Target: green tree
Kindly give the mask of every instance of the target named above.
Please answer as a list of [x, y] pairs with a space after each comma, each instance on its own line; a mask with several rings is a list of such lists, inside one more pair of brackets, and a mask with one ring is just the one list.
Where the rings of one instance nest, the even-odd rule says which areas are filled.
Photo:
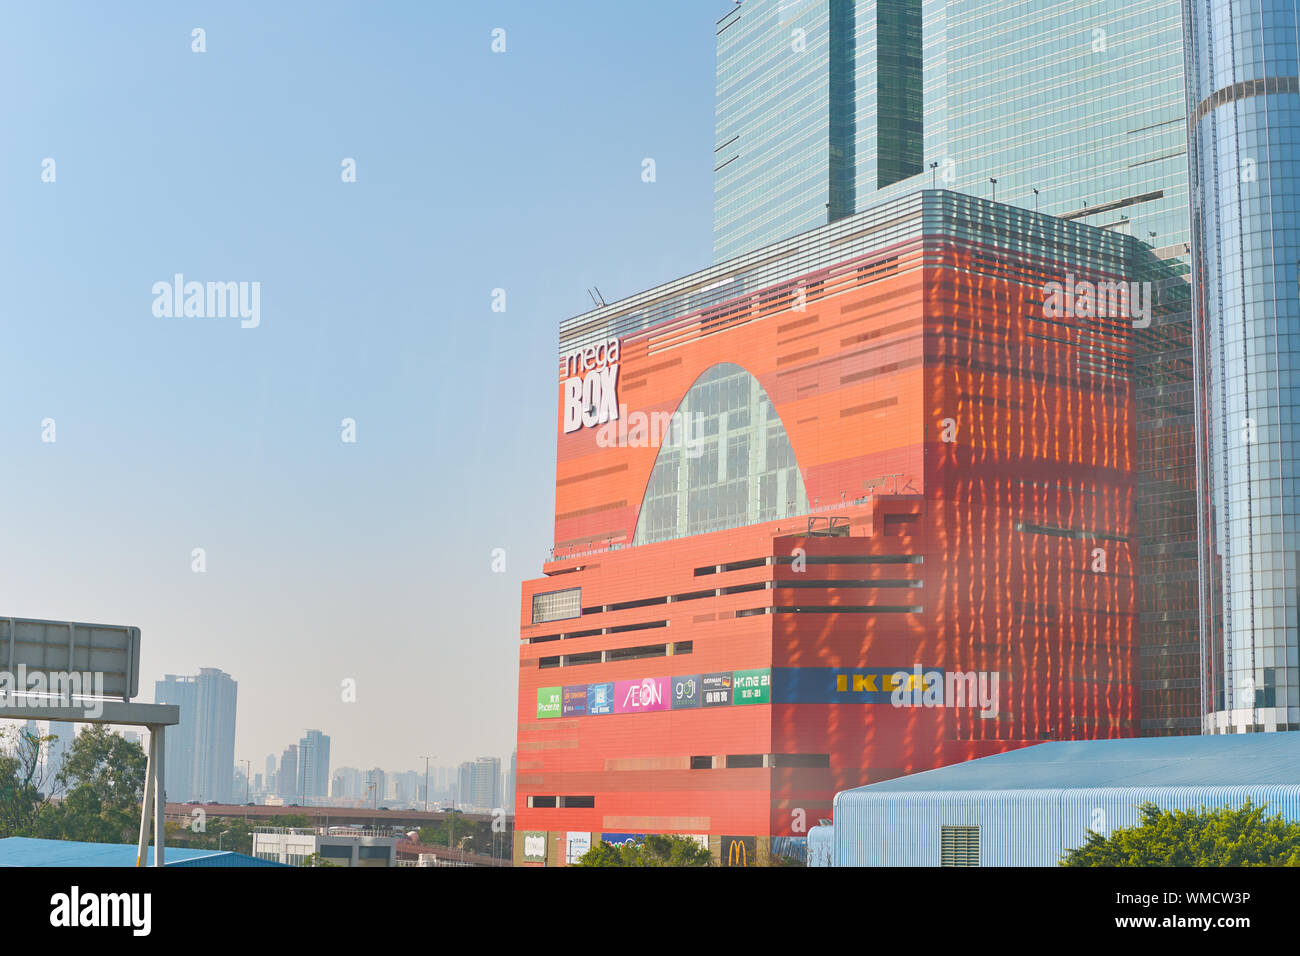
[[337, 864], [322, 857], [320, 853], [312, 853], [306, 857], [300, 866], [305, 867], [337, 867]]
[[1240, 808], [1222, 807], [1207, 811], [1204, 806], [1194, 811], [1166, 811], [1149, 802], [1140, 805], [1141, 823], [1134, 827], [1117, 828], [1108, 837], [1092, 831], [1082, 846], [1066, 851], [1061, 861], [1062, 866], [1196, 866], [1219, 867], [1244, 866], [1300, 866], [1300, 823], [1285, 821], [1280, 814], [1270, 817], [1265, 815], [1266, 805], [1254, 806], [1249, 799]]
[[712, 860], [710, 851], [691, 838], [678, 835], [648, 834], [640, 844], [632, 842], [616, 845], [602, 841], [594, 846], [579, 859], [576, 865], [587, 867], [706, 867], [711, 865]]
[[508, 820], [503, 831], [494, 833], [491, 820], [477, 820], [465, 819], [462, 815], [449, 813], [441, 820], [419, 828], [419, 842], [426, 845], [452, 848], [463, 847], [466, 853], [486, 855], [508, 855], [513, 837], [513, 823]]
[[35, 825], [35, 835], [48, 838], [97, 842], [134, 842], [138, 835], [139, 819], [147, 761], [142, 747], [99, 725], [93, 725], [75, 736], [54, 784], [67, 792], [62, 802], [44, 802]]
[[22, 728], [0, 728], [0, 806], [0, 837], [32, 835], [45, 800], [55, 783], [43, 776], [41, 753], [55, 737], [29, 734]]

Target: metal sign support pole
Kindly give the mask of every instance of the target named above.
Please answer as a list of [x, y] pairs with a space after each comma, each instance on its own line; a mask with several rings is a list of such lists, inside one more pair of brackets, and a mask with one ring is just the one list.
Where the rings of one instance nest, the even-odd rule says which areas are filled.
[[155, 726], [150, 726], [145, 783], [142, 802], [136, 867], [146, 866], [148, 842], [148, 828], [154, 794], [154, 775], [156, 766], [157, 735]]
[[157, 725], [150, 728], [151, 746], [155, 748], [155, 765], [154, 790], [156, 795], [154, 813], [155, 843], [155, 867], [162, 867], [164, 863], [165, 835], [165, 809], [166, 805], [165, 786], [165, 725]]

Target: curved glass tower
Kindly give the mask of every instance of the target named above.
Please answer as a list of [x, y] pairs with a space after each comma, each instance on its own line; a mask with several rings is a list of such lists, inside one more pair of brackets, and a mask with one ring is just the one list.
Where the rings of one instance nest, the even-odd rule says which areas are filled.
[[1198, 322], [1197, 367], [1201, 485], [1201, 587], [1202, 694], [1205, 733], [1300, 730], [1300, 622], [1297, 618], [1297, 558], [1300, 553], [1300, 307], [1296, 274], [1300, 251], [1300, 83], [1298, 79], [1297, 0], [1186, 0], [1189, 162], [1193, 193], [1194, 307]]

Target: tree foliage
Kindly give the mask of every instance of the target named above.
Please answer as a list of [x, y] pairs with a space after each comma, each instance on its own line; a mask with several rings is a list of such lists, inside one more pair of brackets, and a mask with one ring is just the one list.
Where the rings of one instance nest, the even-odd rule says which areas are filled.
[[1212, 810], [1163, 810], [1150, 802], [1140, 805], [1141, 823], [1133, 827], [1117, 828], [1108, 837], [1092, 831], [1082, 846], [1066, 851], [1060, 863], [1064, 866], [1208, 866], [1300, 866], [1300, 823], [1285, 821], [1281, 815], [1265, 816], [1266, 805], [1256, 806], [1248, 799], [1240, 808], [1222, 807]]
[[49, 746], [57, 737], [32, 735], [22, 728], [0, 729], [0, 837], [19, 836], [97, 842], [136, 842], [146, 763], [143, 748], [102, 726], [94, 726], [73, 737], [58, 774], [49, 774]]
[[41, 807], [33, 835], [46, 838], [95, 842], [131, 843], [137, 839], [147, 760], [142, 747], [101, 725], [93, 725], [75, 736], [54, 783], [66, 793], [60, 802], [46, 801]]
[[41, 753], [55, 737], [28, 734], [24, 728], [13, 727], [0, 729], [0, 790], [0, 837], [32, 835], [49, 787], [42, 770]]
[[494, 831], [492, 821], [468, 819], [461, 814], [447, 812], [442, 819], [419, 828], [419, 842], [426, 845], [453, 848], [463, 848], [465, 852], [489, 856], [509, 855], [513, 837], [513, 822], [507, 819], [504, 831]]
[[603, 841], [593, 846], [575, 865], [586, 867], [699, 867], [711, 865], [711, 852], [691, 838], [678, 835], [648, 834], [642, 842], [630, 842], [616, 845]]

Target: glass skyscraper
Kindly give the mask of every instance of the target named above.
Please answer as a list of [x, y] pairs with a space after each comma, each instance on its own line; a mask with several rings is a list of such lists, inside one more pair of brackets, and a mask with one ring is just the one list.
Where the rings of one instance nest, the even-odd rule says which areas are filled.
[[1192, 133], [1190, 165], [1194, 191], [1195, 300], [1202, 466], [1204, 487], [1201, 634], [1204, 647], [1202, 690], [1206, 732], [1300, 730], [1300, 662], [1297, 658], [1297, 562], [1300, 544], [1297, 510], [1300, 481], [1300, 304], [1297, 300], [1297, 263], [1300, 258], [1300, 91], [1296, 0], [1188, 0], [1188, 104]]
[[812, 0], [795, 3], [740, 4], [718, 23], [715, 171], [715, 258], [724, 259], [853, 212], [844, 191], [850, 162], [843, 135], [852, 101], [841, 95], [832, 99], [831, 88], [844, 82], [848, 67], [839, 42], [832, 48], [831, 8], [847, 6], [850, 0]]
[[967, 192], [1129, 233], [1168, 254], [1185, 256], [1189, 239], [1182, 17], [1179, 0], [1016, 0], [995, 4], [973, 0], [744, 0], [717, 23], [714, 253], [718, 262], [846, 216], [878, 202], [930, 185]]

